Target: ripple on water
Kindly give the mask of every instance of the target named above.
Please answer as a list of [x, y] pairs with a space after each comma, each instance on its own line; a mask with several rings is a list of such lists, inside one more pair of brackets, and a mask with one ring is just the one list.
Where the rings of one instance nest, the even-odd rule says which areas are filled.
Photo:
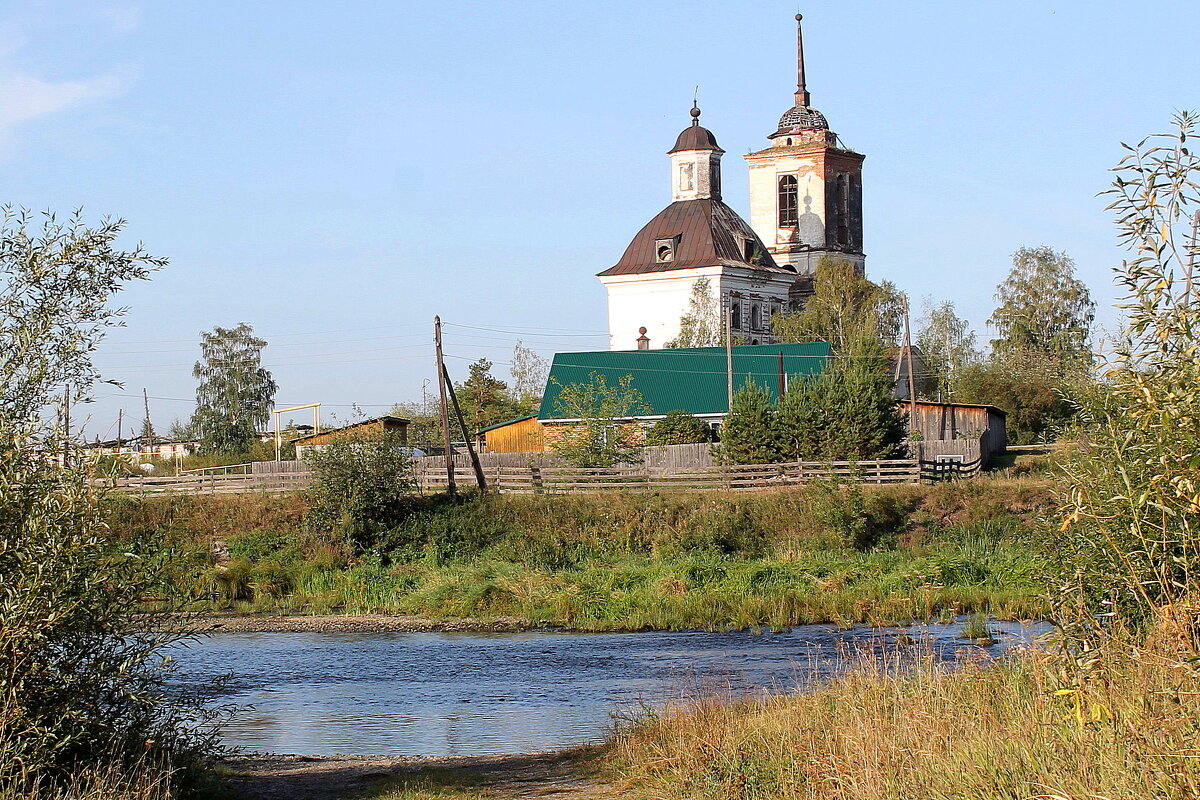
[[[981, 650], [958, 639], [958, 624], [841, 631], [829, 625], [802, 626], [783, 633], [660, 632], [631, 634], [497, 633], [218, 633], [176, 651], [178, 686], [195, 686], [223, 673], [231, 676], [219, 700], [242, 708], [224, 728], [225, 743], [255, 751], [328, 755], [343, 753], [440, 756], [545, 751], [598, 741], [609, 731], [613, 713], [627, 714], [706, 691], [738, 696], [764, 691], [787, 691], [841, 668], [848, 652], [864, 647], [891, 650], [901, 632], [926, 643], [935, 658], [949, 662]], [[992, 622], [1000, 643], [991, 652], [1028, 644], [1046, 627]]]

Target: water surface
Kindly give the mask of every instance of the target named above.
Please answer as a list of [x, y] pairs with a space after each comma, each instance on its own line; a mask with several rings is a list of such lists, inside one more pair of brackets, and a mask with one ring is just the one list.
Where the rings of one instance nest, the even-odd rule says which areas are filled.
[[700, 692], [742, 696], [765, 692], [783, 692], [836, 673], [861, 648], [894, 653], [898, 641], [920, 640], [941, 662], [993, 656], [1013, 646], [1028, 645], [1043, 628], [1012, 623], [992, 623], [1000, 643], [986, 650], [958, 639], [959, 624], [846, 630], [826, 625], [802, 626], [783, 633], [656, 632], [627, 634], [507, 633], [218, 633], [176, 652], [179, 685], [195, 686], [223, 673], [231, 676], [219, 701], [242, 706], [225, 728], [225, 743], [253, 751], [323, 755], [346, 753], [438, 756], [546, 751], [603, 740], [615, 715], [633, 715]]

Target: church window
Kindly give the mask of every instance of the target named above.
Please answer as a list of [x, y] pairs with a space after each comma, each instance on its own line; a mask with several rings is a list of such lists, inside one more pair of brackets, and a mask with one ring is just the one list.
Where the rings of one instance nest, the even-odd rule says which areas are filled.
[[837, 177], [836, 190], [837, 218], [837, 244], [844, 247], [849, 245], [849, 175], [842, 174]]
[[694, 165], [691, 163], [681, 163], [680, 168], [679, 187], [681, 192], [694, 190]]
[[656, 259], [658, 263], [664, 263], [674, 261], [679, 236], [662, 239], [656, 239], [655, 248]]
[[791, 138], [787, 138], [786, 142], [787, 146], [792, 146], [793, 142]]
[[741, 330], [742, 326], [741, 317], [741, 303], [735, 300], [732, 305], [731, 322], [731, 328], [734, 330]]
[[757, 244], [755, 240], [751, 238], [747, 238], [743, 240], [744, 252], [744, 260], [749, 263], [754, 263], [757, 253]]
[[750, 324], [751, 330], [759, 330], [761, 327], [761, 310], [759, 304], [752, 304], [751, 309]]
[[795, 175], [785, 175], [780, 177], [778, 184], [778, 214], [780, 227], [795, 227], [798, 223], [798, 182]]

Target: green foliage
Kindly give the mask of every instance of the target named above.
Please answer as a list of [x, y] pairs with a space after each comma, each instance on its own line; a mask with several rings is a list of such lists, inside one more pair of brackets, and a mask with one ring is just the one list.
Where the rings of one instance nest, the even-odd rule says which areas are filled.
[[514, 407], [514, 417], [535, 412], [540, 404], [549, 369], [547, 360], [539, 356], [532, 350], [524, 346], [519, 339], [514, 348], [510, 369], [512, 384], [509, 394]]
[[779, 455], [776, 418], [776, 409], [766, 389], [747, 377], [745, 384], [734, 393], [732, 406], [722, 425], [720, 454], [723, 459], [735, 464], [756, 464], [767, 463], [777, 460]]
[[1190, 147], [1198, 123], [1193, 113], [1177, 114], [1175, 133], [1149, 137], [1131, 148], [1117, 167], [1110, 208], [1116, 212], [1121, 240], [1134, 254], [1116, 270], [1118, 282], [1128, 293], [1120, 305], [1128, 320], [1113, 352], [1102, 364], [1104, 383], [1075, 397], [1080, 409], [1080, 433], [1088, 445], [1064, 465], [1063, 524], [1053, 532], [1050, 550], [1061, 568], [1060, 617], [1080, 624], [1075, 632], [1085, 635], [1118, 622], [1142, 630], [1155, 623], [1174, 625], [1193, 654], [1200, 646], [1196, 606], [1200, 593], [1200, 553], [1196, 546], [1200, 528], [1200, 431], [1195, 423], [1200, 417], [1200, 290], [1194, 272], [1200, 252], [1192, 215], [1200, 204], [1200, 157]]
[[917, 324], [915, 344], [920, 350], [927, 375], [918, 377], [918, 383], [924, 387], [924, 393], [919, 388], [918, 393], [940, 401], [947, 401], [953, 396], [958, 384], [958, 379], [965, 369], [979, 363], [983, 359], [976, 344], [976, 337], [968, 321], [957, 316], [954, 305], [949, 301], [934, 303], [931, 298], [924, 298], [924, 314]]
[[835, 482], [815, 484], [815, 516], [832, 546], [863, 551], [882, 545], [895, 545], [898, 532], [903, 529], [907, 510], [901, 499], [893, 495], [865, 492], [859, 483], [841, 484]]
[[262, 352], [267, 342], [254, 336], [252, 326], [243, 322], [233, 329], [215, 327], [212, 332], [201, 332], [201, 360], [194, 364], [193, 376], [200, 381], [196, 391], [196, 406], [190, 425], [198, 439], [201, 454], [229, 454], [245, 452], [259, 430], [265, 430], [270, 422], [270, 413], [277, 385], [269, 372], [261, 366]]
[[1057, 253], [1049, 246], [1020, 248], [1012, 255], [1013, 266], [1007, 278], [997, 288], [995, 298], [999, 303], [988, 322], [997, 328], [999, 336], [992, 341], [993, 350], [1002, 353], [1009, 350], [1031, 351], [1067, 365], [1090, 362], [1088, 343], [1095, 305], [1085, 284], [1075, 277], [1075, 262], [1065, 253]]
[[114, 247], [124, 223], [109, 221], [88, 229], [77, 215], [61, 225], [50, 214], [36, 230], [28, 213], [5, 208], [0, 235], [0, 681], [0, 794], [51, 798], [89, 775], [112, 774], [133, 785], [152, 773], [162, 795], [170, 791], [170, 769], [182, 769], [211, 743], [183, 722], [199, 713], [167, 699], [162, 649], [182, 636], [177, 621], [143, 607], [143, 599], [160, 584], [166, 553], [154, 553], [155, 536], [120, 548], [111, 541], [85, 459], [61, 427], [44, 423], [68, 387], [75, 398], [85, 397], [98, 376], [90, 357], [106, 328], [118, 323], [121, 312], [108, 303], [126, 282], [143, 279], [164, 263], [141, 250], [119, 251]]
[[787, 342], [828, 341], [835, 354], [852, 347], [865, 338], [877, 339], [886, 345], [893, 345], [898, 337], [902, 319], [903, 297], [891, 282], [872, 283], [850, 262], [821, 259], [813, 276], [813, 292], [801, 311], [776, 314], [771, 321], [772, 331], [778, 341]]
[[954, 402], [986, 404], [995, 406], [1007, 412], [1006, 431], [1008, 444], [1025, 445], [1055, 440], [1060, 430], [1074, 417], [1075, 410], [1063, 393], [1068, 384], [1081, 382], [1082, 378], [1066, 375], [1056, 360], [1046, 354], [1014, 348], [994, 353], [985, 361], [970, 364], [959, 372], [955, 380], [952, 398]]
[[399, 522], [404, 516], [413, 486], [412, 466], [408, 448], [404, 440], [394, 432], [387, 431], [380, 433], [358, 433], [338, 438], [305, 454], [305, 460], [313, 474], [313, 483], [308, 491], [312, 504], [310, 519], [318, 528], [338, 531], [360, 549], [369, 549], [377, 532]]
[[646, 432], [645, 444], [651, 446], [699, 443], [707, 442], [710, 438], [709, 427], [704, 421], [687, 412], [680, 410], [674, 410], [669, 412]]
[[679, 336], [663, 344], [667, 348], [679, 348], [708, 347], [720, 345], [723, 329], [718, 302], [708, 278], [699, 278], [693, 283], [687, 310], [680, 320]]
[[642, 394], [632, 386], [632, 374], [619, 378], [616, 385], [609, 385], [604, 374], [593, 371], [588, 382], [562, 385], [554, 404], [557, 417], [579, 421], [559, 426], [551, 443], [555, 451], [569, 464], [583, 468], [607, 468], [622, 463], [636, 463], [642, 460], [637, 430], [627, 420], [648, 410]]
[[[484, 358], [480, 358], [469, 366], [469, 376], [466, 381], [455, 385], [456, 395], [469, 432], [473, 434], [483, 428], [521, 415], [523, 409], [511, 397], [506, 383], [491, 376], [492, 362]], [[452, 422], [452, 429], [456, 428]]]

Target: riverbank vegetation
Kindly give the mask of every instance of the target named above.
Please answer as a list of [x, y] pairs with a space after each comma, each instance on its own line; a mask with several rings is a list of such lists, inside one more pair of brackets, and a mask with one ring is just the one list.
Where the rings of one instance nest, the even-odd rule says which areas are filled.
[[1047, 484], [1036, 479], [985, 479], [937, 486], [868, 487], [821, 484], [799, 489], [747, 494], [687, 493], [483, 497], [455, 506], [441, 497], [409, 499], [404, 509], [391, 508], [391, 526], [378, 527], [351, 520], [338, 529], [299, 496], [113, 498], [109, 513], [113, 531], [133, 546], [147, 537], [169, 541], [177, 568], [161, 594], [172, 602], [188, 600], [198, 609], [291, 614], [362, 613], [410, 614], [443, 618], [513, 616], [530, 622], [586, 630], [782, 627], [811, 622], [880, 623], [984, 612], [1009, 618], [1037, 616], [1045, 607], [1039, 593], [1046, 566], [1029, 541], [1030, 530], [1051, 503]]

